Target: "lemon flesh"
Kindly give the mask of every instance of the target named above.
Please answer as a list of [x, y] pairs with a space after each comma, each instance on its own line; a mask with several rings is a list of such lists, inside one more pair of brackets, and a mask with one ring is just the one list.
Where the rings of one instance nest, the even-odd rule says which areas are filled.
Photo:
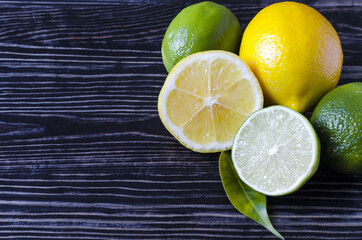
[[343, 55], [340, 40], [336, 31], [327, 19], [314, 9], [304, 4], [293, 2], [280, 2], [266, 7], [257, 14], [248, 25], [244, 32], [240, 48], [240, 55], [250, 67], [259, 81], [263, 91], [266, 105], [283, 105], [300, 112], [304, 112], [316, 105], [323, 96], [337, 85], [340, 77], [343, 60]]
[[282, 106], [272, 106], [258, 111], [252, 114], [242, 125], [235, 137], [232, 150], [232, 157], [235, 168], [241, 180], [257, 191], [268, 195], [275, 196], [282, 195], [293, 192], [298, 189], [314, 174], [318, 167], [320, 155], [320, 145], [319, 140], [312, 126], [306, 118], [298, 112]]
[[184, 145], [188, 148], [198, 152], [217, 152], [226, 150], [231, 148], [233, 138], [244, 120], [253, 112], [263, 107], [263, 98], [261, 90], [257, 80], [249, 68], [237, 55], [224, 51], [205, 51], [188, 56], [177, 64], [169, 74], [160, 93], [158, 103], [158, 109], [161, 120], [170, 133]]

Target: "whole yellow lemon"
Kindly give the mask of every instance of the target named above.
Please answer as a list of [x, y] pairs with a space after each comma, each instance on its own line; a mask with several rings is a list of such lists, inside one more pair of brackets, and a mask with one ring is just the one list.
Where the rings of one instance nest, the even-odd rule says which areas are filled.
[[280, 2], [266, 7], [257, 14], [248, 25], [243, 35], [240, 50], [240, 57], [245, 60], [258, 79], [263, 91], [266, 105], [280, 104], [300, 112], [304, 112], [314, 106], [325, 94], [336, 86], [339, 80], [343, 61], [343, 55], [340, 40], [334, 28], [327, 19], [314, 9], [304, 4], [293, 2]]

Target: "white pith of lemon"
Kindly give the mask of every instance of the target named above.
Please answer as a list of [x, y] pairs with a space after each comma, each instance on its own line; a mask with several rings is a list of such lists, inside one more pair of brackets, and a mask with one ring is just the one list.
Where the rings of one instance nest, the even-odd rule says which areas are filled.
[[243, 181], [255, 190], [268, 195], [275, 196], [284, 195], [293, 192], [298, 189], [314, 174], [317, 169], [319, 164], [320, 146], [319, 140], [310, 122], [301, 114], [288, 108], [281, 106], [272, 106], [258, 111], [252, 114], [242, 125], [235, 137], [232, 150], [232, 156], [234, 167], [240, 178]]
[[175, 65], [175, 66], [169, 74], [161, 90], [158, 101], [158, 109], [161, 120], [170, 133], [185, 146], [190, 149], [199, 152], [217, 152], [229, 149], [231, 148], [233, 139], [237, 131], [245, 119], [253, 112], [263, 107], [263, 97], [261, 89], [257, 80], [249, 68], [241, 58], [234, 54], [224, 51], [205, 51], [188, 56]]

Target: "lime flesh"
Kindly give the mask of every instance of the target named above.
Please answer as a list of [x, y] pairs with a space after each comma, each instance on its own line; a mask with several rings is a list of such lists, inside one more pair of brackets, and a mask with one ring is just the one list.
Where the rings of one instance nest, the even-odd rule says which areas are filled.
[[282, 106], [272, 106], [255, 112], [245, 121], [235, 136], [233, 144], [232, 155], [234, 166], [240, 178], [243, 181], [255, 190], [268, 195], [275, 196], [284, 195], [293, 192], [298, 189], [314, 174], [317, 169], [319, 164], [320, 148], [319, 140], [312, 126], [306, 118], [298, 112]]

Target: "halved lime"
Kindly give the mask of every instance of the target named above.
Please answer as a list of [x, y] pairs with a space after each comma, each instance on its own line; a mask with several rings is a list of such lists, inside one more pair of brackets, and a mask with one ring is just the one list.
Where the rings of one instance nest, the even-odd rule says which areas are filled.
[[246, 120], [238, 131], [234, 139], [232, 151], [232, 158], [234, 166], [240, 178], [243, 181], [255, 190], [268, 195], [275, 196], [284, 195], [293, 192], [298, 189], [314, 174], [318, 167], [320, 155], [320, 145], [318, 137], [310, 122], [301, 114], [286, 107], [280, 106], [272, 106], [255, 112]]

